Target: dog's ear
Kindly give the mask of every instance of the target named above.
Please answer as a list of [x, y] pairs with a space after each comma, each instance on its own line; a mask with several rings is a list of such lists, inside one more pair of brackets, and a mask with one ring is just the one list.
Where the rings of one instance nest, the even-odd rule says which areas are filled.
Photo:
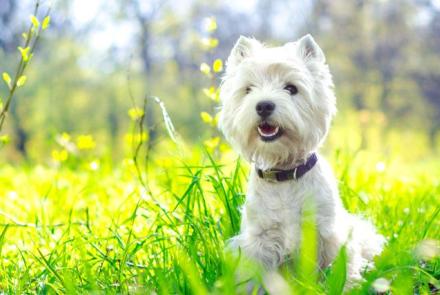
[[307, 34], [299, 39], [297, 42], [300, 56], [307, 62], [308, 61], [315, 61], [324, 63], [325, 61], [325, 57], [323, 52], [319, 46], [315, 41], [313, 37], [309, 34]]
[[230, 70], [234, 68], [240, 64], [244, 59], [252, 55], [253, 51], [258, 47], [261, 47], [261, 45], [256, 39], [244, 37], [245, 36], [240, 36], [233, 48], [228, 58], [227, 63], [227, 70]]

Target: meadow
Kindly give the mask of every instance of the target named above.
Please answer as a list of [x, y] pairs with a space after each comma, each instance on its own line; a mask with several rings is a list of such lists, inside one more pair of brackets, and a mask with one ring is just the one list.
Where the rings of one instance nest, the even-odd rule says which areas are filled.
[[[262, 1], [252, 9], [277, 20], [279, 10], [266, 11], [274, 4], [289, 12], [289, 19], [303, 19], [304, 30], [311, 30], [323, 41], [335, 77], [339, 111], [321, 152], [328, 158], [339, 181], [340, 194], [346, 209], [371, 220], [387, 241], [383, 254], [376, 257], [374, 268], [365, 271], [363, 280], [351, 289], [345, 289], [347, 257], [343, 248], [330, 268], [319, 270], [316, 264], [317, 241], [314, 222], [303, 222], [301, 246], [281, 268], [278, 275], [268, 278], [258, 265], [225, 251], [228, 241], [240, 228], [240, 208], [245, 201], [246, 181], [250, 166], [229, 147], [217, 130], [218, 84], [223, 71], [225, 57], [240, 33], [228, 34], [237, 18], [254, 33], [252, 18], [234, 7], [190, 2], [185, 15], [158, 0], [150, 7], [141, 7], [138, 1], [122, 1], [116, 5], [96, 7], [96, 16], [102, 10], [110, 32], [127, 21], [133, 23], [133, 12], [140, 21], [126, 47], [109, 46], [106, 51], [86, 43], [97, 37], [90, 32], [102, 30], [91, 22], [82, 23], [74, 14], [90, 5], [70, 6], [74, 1], [60, 1], [52, 11], [43, 0], [43, 15], [37, 1], [27, 29], [20, 28], [8, 17], [15, 12], [19, 23], [21, 15], [14, 1], [9, 1], [2, 21], [17, 39], [2, 36], [7, 30], [0, 30], [0, 65], [3, 71], [0, 105], [0, 294], [262, 294], [261, 286], [280, 294], [437, 294], [440, 289], [440, 158], [438, 151], [438, 82], [438, 51], [433, 43], [426, 49], [432, 58], [418, 61], [420, 37], [436, 41], [435, 18], [440, 12], [433, 0], [432, 17], [425, 23], [406, 23], [414, 9], [404, 9], [395, 1], [371, 1], [363, 8], [337, 0], [327, 11], [318, 0], [315, 8], [300, 7], [301, 17], [284, 7], [287, 1]], [[257, 35], [268, 37], [271, 33], [263, 21]], [[217, 30], [217, 19], [206, 12], [218, 13], [225, 29]], [[306, 8], [314, 19], [326, 20], [312, 23], [305, 19]], [[42, 49], [35, 51], [41, 34], [43, 38]], [[51, 25], [51, 15], [55, 20], [52, 33], [45, 32]], [[164, 43], [150, 42], [151, 35]], [[160, 96], [143, 98], [148, 92]], [[164, 55], [149, 55], [155, 49]], [[34, 67], [26, 67], [33, 58]]]
[[[1, 234], [0, 239], [0, 291], [5, 294], [68, 294], [83, 293], [136, 294], [232, 294], [245, 292], [248, 278], [260, 283], [263, 278], [257, 269], [241, 282], [237, 275], [238, 258], [224, 253], [225, 242], [239, 230], [240, 216], [239, 208], [244, 201], [248, 166], [224, 144], [214, 149], [204, 146], [194, 146], [169, 140], [161, 142], [155, 152], [149, 151], [147, 140], [133, 141], [127, 147], [127, 157], [119, 163], [92, 155], [99, 144], [90, 137], [74, 137], [68, 134], [59, 134], [58, 145], [70, 146], [72, 152], [52, 152], [52, 159], [43, 164], [33, 165], [3, 165], [0, 169], [0, 193], [3, 197], [0, 213]], [[372, 149], [354, 150], [348, 146], [335, 149], [326, 147], [323, 152], [329, 157], [338, 177], [341, 196], [347, 208], [372, 220], [388, 241], [385, 250], [375, 261], [376, 268], [364, 274], [365, 280], [347, 293], [356, 294], [431, 294], [439, 290], [440, 266], [439, 253], [440, 169], [434, 156], [424, 159], [415, 150], [407, 150], [414, 134], [402, 135], [392, 143], [393, 134], [388, 136], [389, 154], [387, 158]], [[313, 232], [305, 232], [301, 252], [293, 258], [291, 265], [283, 267], [280, 277], [272, 280], [293, 294], [341, 294], [345, 279], [345, 257], [343, 251], [330, 269], [318, 271], [314, 262], [307, 258], [313, 257], [314, 245]], [[359, 129], [347, 131], [345, 127], [337, 125], [329, 140], [330, 147], [333, 139], [360, 133]], [[394, 154], [392, 144], [404, 147], [400, 154]]]

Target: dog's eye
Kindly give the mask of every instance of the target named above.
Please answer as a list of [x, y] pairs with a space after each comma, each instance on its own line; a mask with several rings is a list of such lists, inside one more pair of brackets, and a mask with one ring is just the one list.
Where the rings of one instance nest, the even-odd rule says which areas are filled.
[[252, 91], [252, 86], [247, 86], [245, 89], [245, 93], [248, 94]]
[[289, 95], [294, 95], [298, 93], [298, 90], [296, 86], [292, 84], [288, 84], [283, 88], [286, 90], [291, 94]]

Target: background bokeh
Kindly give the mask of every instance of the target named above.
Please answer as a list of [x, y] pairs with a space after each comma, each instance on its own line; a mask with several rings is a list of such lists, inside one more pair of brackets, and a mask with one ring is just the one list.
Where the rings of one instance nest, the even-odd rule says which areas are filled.
[[[40, 0], [40, 11], [31, 18], [36, 0], [0, 0], [0, 105], [8, 100], [8, 81], [12, 90], [18, 84], [4, 126], [0, 114], [0, 294], [89, 294], [247, 294], [252, 289], [240, 279], [236, 257], [225, 255], [225, 241], [238, 233], [249, 167], [232, 151], [217, 129], [218, 89], [230, 49], [240, 35], [253, 36], [269, 44], [278, 45], [311, 33], [324, 51], [334, 77], [339, 110], [322, 151], [330, 163], [337, 178], [341, 200], [349, 212], [359, 214], [372, 221], [388, 242], [382, 254], [375, 258], [375, 268], [365, 273], [362, 282], [349, 294], [433, 294], [440, 290], [440, 159], [440, 0], [324, 0], [320, 1], [244, 0], [226, 1], [172, 0]], [[332, 266], [317, 273], [313, 253], [317, 245], [312, 223], [303, 225], [301, 248], [292, 255], [275, 284], [284, 283], [300, 294], [342, 294], [346, 277], [344, 250]], [[37, 36], [41, 36], [32, 58], [26, 63], [25, 77], [14, 74], [21, 58], [29, 58], [23, 43]], [[253, 280], [259, 281], [263, 274], [253, 265]], [[50, 7], [50, 26], [44, 12]]]
[[[43, 8], [52, 7], [50, 29], [44, 33], [27, 74], [28, 80], [26, 86], [17, 92], [4, 131], [10, 138], [10, 143], [2, 149], [1, 160], [10, 162], [33, 161], [44, 163], [50, 160], [57, 145], [57, 137], [64, 132], [72, 136], [90, 135], [96, 143], [96, 154], [118, 160], [127, 153], [124, 147], [130, 127], [129, 109], [142, 104], [143, 98], [149, 95], [159, 96], [165, 104], [177, 130], [188, 143], [203, 142], [218, 135], [206, 115], [214, 117], [216, 104], [215, 88], [220, 82], [221, 72], [201, 72], [200, 64], [205, 63], [210, 67], [217, 58], [224, 61], [239, 35], [253, 36], [269, 44], [278, 44], [294, 40], [306, 33], [311, 33], [324, 50], [335, 80], [339, 111], [326, 148], [334, 150], [343, 146], [353, 149], [367, 148], [383, 155], [390, 153], [401, 154], [403, 159], [419, 161], [435, 153], [440, 131], [440, 0], [291, 1], [273, 0], [232, 1], [100, 0], [59, 0], [50, 2], [45, 0], [41, 2]], [[22, 42], [21, 34], [28, 24], [35, 1], [27, 0], [0, 0], [0, 70], [12, 72], [19, 59], [18, 47]], [[162, 119], [159, 108], [153, 103], [148, 103], [147, 122], [152, 131], [149, 140], [159, 142], [164, 135], [157, 123]], [[0, 87], [0, 96], [5, 96], [6, 87], [3, 83]]]

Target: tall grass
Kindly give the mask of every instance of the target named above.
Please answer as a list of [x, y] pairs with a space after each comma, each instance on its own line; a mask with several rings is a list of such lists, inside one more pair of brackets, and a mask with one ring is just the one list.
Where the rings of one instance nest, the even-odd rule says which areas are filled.
[[[115, 168], [103, 164], [99, 170], [80, 170], [67, 167], [51, 168], [39, 166], [29, 168], [4, 166], [0, 169], [0, 194], [3, 198], [0, 213], [0, 291], [10, 294], [35, 293], [78, 293], [101, 291], [108, 293], [212, 294], [230, 294], [246, 292], [248, 281], [241, 281], [238, 275], [239, 257], [224, 254], [226, 240], [238, 232], [240, 223], [240, 207], [243, 203], [247, 168], [241, 161], [221, 160], [200, 149], [192, 152], [195, 159], [156, 158], [150, 168], [150, 180], [151, 192], [147, 193], [137, 180], [135, 166], [131, 160]], [[353, 156], [339, 152], [332, 157], [340, 182], [341, 197], [349, 210], [370, 217], [388, 240], [385, 251], [376, 260], [376, 268], [364, 274], [365, 282], [348, 292], [366, 294], [383, 287], [397, 294], [417, 293], [426, 294], [439, 288], [440, 267], [438, 253], [438, 241], [440, 237], [439, 216], [440, 209], [438, 171], [431, 175], [413, 175], [409, 179], [386, 171], [379, 172], [368, 163], [368, 157]], [[340, 294], [345, 278], [345, 255], [342, 251], [333, 266], [326, 270], [315, 272], [313, 263], [307, 262], [313, 248], [313, 226], [304, 231], [305, 242], [300, 249], [305, 249], [290, 266], [283, 266], [280, 277], [272, 278], [273, 282], [281, 281], [296, 293], [319, 293]], [[256, 270], [253, 281], [258, 285], [263, 279]]]
[[[145, 106], [133, 128], [137, 134], [132, 143], [133, 156], [114, 166], [108, 159], [95, 159], [93, 167], [89, 165], [90, 156], [82, 160], [81, 155], [67, 159], [68, 135], [63, 138], [64, 150], [55, 152], [57, 166], [14, 166], [4, 165], [0, 167], [0, 294], [54, 294], [98, 293], [121, 294], [228, 294], [258, 292], [262, 283], [269, 290], [302, 294], [340, 294], [344, 289], [347, 256], [343, 247], [332, 266], [324, 270], [316, 269], [316, 230], [313, 222], [304, 222], [300, 251], [280, 269], [280, 274], [266, 277], [259, 267], [225, 251], [227, 240], [236, 234], [240, 227], [240, 208], [243, 204], [248, 167], [229, 151], [218, 152], [220, 139], [214, 135], [213, 152], [193, 145], [186, 152], [172, 153], [169, 141], [154, 149], [160, 151], [152, 159], [150, 141], [143, 141]], [[405, 169], [398, 157], [376, 164], [375, 155], [366, 151], [354, 152], [345, 149], [329, 154], [340, 181], [341, 197], [349, 211], [367, 216], [389, 240], [386, 249], [375, 261], [376, 268], [363, 274], [365, 279], [347, 293], [366, 294], [375, 292], [399, 294], [426, 294], [439, 291], [440, 267], [439, 258], [440, 170], [432, 161], [439, 161], [435, 156], [426, 163]], [[25, 46], [15, 75], [4, 74], [3, 78], [8, 86], [6, 100], [0, 103], [0, 132], [15, 90], [26, 82], [24, 73], [40, 34], [50, 23], [47, 14], [41, 24], [34, 18], [25, 39]], [[166, 110], [159, 99], [169, 136], [178, 141]], [[216, 118], [207, 113], [201, 118], [214, 127]], [[219, 100], [216, 88], [206, 91], [213, 101]], [[350, 142], [365, 141], [365, 137], [348, 136]], [[218, 59], [212, 66], [214, 74], [221, 71]], [[339, 129], [343, 133], [362, 133]], [[362, 134], [372, 131], [366, 128]]]

